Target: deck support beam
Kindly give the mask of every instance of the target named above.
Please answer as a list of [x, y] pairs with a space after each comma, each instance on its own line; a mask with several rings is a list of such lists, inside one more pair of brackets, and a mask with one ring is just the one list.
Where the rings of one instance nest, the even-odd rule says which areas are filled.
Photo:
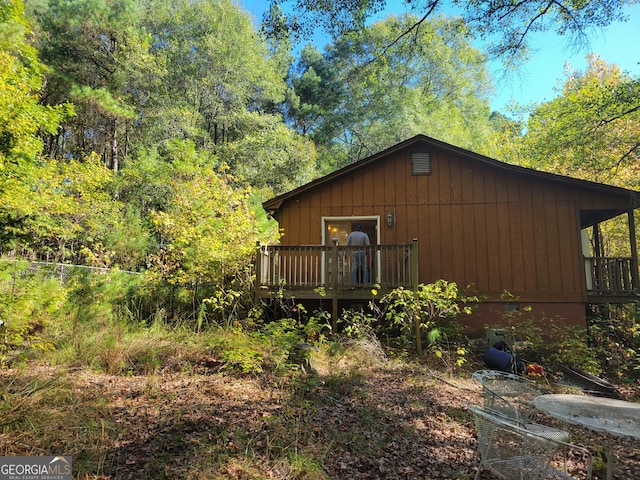
[[631, 271], [632, 289], [635, 290], [640, 287], [639, 283], [638, 274], [638, 257], [637, 244], [635, 222], [634, 213], [634, 209], [630, 208], [628, 212], [628, 224], [630, 237], [629, 237], [631, 252]]
[[[418, 287], [419, 279], [418, 264], [419, 266], [418, 238], [413, 238], [413, 244], [411, 260], [411, 285], [414, 292], [416, 292]], [[419, 355], [422, 354], [421, 335], [421, 318], [418, 316], [414, 319], [415, 327], [415, 345], [416, 351]]]
[[338, 293], [337, 289], [338, 283], [338, 251], [337, 247], [338, 243], [338, 238], [332, 239], [333, 246], [331, 255], [332, 257], [333, 267], [331, 271], [331, 280], [332, 302], [332, 318], [331, 322], [332, 326], [332, 334], [336, 335], [337, 331], [338, 305]]

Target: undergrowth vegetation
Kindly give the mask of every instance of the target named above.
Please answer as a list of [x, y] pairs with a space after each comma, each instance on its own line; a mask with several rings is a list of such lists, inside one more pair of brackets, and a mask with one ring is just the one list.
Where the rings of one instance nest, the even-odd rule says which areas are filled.
[[[373, 307], [346, 310], [335, 323], [327, 311], [308, 312], [293, 300], [280, 298], [278, 304], [252, 305], [246, 293], [232, 289], [201, 288], [198, 294], [175, 285], [171, 302], [155, 303], [157, 288], [146, 276], [117, 271], [79, 271], [62, 279], [49, 269], [7, 260], [0, 265], [0, 315], [3, 321], [0, 348], [4, 391], [0, 408], [2, 414], [0, 446], [4, 455], [28, 455], [70, 452], [79, 478], [121, 478], [122, 469], [130, 469], [130, 478], [197, 478], [201, 471], [208, 478], [325, 478], [336, 448], [364, 459], [387, 455], [389, 442], [410, 452], [413, 442], [421, 441], [414, 429], [396, 432], [388, 425], [389, 411], [382, 409], [367, 388], [373, 374], [383, 376], [382, 385], [402, 379], [405, 393], [393, 392], [411, 413], [431, 387], [419, 373], [436, 369], [449, 377], [466, 378], [479, 363], [481, 352], [467, 336], [462, 318], [479, 299], [460, 292], [455, 284], [442, 280], [414, 291], [398, 290], [379, 299]], [[523, 311], [504, 316], [504, 324], [524, 356], [545, 365], [560, 361], [574, 364], [624, 384], [638, 380], [638, 326], [631, 312], [623, 312], [617, 321], [592, 322], [588, 332], [552, 319], [545, 326], [553, 341]], [[443, 420], [448, 423], [446, 444], [467, 421], [457, 404]], [[465, 479], [471, 467], [462, 465], [452, 474]], [[409, 405], [403, 394], [415, 399]]]
[[553, 367], [559, 364], [577, 367], [591, 374], [601, 375], [614, 382], [629, 385], [637, 383], [640, 378], [640, 329], [638, 304], [604, 306], [589, 319], [586, 327], [568, 322], [563, 318], [552, 317], [534, 320], [529, 306], [517, 311], [503, 313], [502, 322], [491, 327], [503, 330], [505, 334], [516, 347], [517, 352], [520, 356], [529, 360]]
[[[245, 272], [228, 281], [225, 287], [200, 285], [197, 292], [186, 286], [173, 285], [171, 293], [161, 303], [155, 293], [168, 286], [158, 286], [157, 281], [142, 274], [133, 274], [116, 270], [102, 271], [79, 270], [61, 279], [50, 268], [35, 268], [27, 262], [3, 260], [0, 266], [0, 310], [1, 328], [0, 359], [5, 366], [43, 357], [52, 364], [86, 367], [110, 374], [150, 374], [166, 368], [178, 369], [202, 361], [215, 361], [223, 369], [252, 373], [268, 370], [287, 371], [300, 366], [300, 345], [329, 352], [346, 343], [357, 341], [371, 346], [369, 358], [381, 358], [390, 352], [400, 357], [418, 354], [435, 360], [451, 373], [464, 366], [473, 349], [462, 320], [480, 300], [459, 290], [455, 283], [440, 280], [430, 285], [420, 285], [416, 291], [396, 289], [365, 308], [345, 310], [335, 322], [327, 311], [309, 312], [294, 300], [282, 297], [269, 304], [254, 305], [249, 294], [250, 278]], [[587, 329], [553, 318], [534, 322], [525, 308], [520, 311], [504, 313], [502, 324], [492, 326], [504, 329], [525, 358], [545, 365], [570, 364], [620, 382], [632, 382], [640, 378], [640, 330], [634, 308], [611, 310], [606, 317], [592, 320]]]

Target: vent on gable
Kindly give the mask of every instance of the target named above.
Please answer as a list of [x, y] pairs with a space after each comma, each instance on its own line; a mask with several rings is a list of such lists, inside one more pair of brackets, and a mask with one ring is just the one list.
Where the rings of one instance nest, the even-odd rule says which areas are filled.
[[412, 175], [429, 175], [431, 172], [431, 162], [429, 153], [412, 153]]

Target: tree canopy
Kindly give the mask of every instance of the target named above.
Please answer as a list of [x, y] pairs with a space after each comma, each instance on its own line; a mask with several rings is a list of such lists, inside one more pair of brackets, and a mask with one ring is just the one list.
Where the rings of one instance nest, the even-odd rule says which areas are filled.
[[[500, 157], [504, 160], [532, 168], [637, 190], [640, 184], [640, 81], [622, 72], [618, 66], [609, 64], [595, 55], [589, 55], [587, 68], [583, 71], [567, 68], [565, 81], [560, 95], [549, 101], [535, 106], [520, 130], [515, 123], [504, 122], [499, 152]], [[607, 231], [606, 242], [600, 242], [601, 255], [629, 256], [628, 243], [628, 228], [625, 218], [617, 218], [598, 227], [601, 232]]]
[[[635, 0], [590, 0], [578, 2], [570, 0], [551, 1], [547, 0], [528, 0], [517, 2], [506, 0], [402, 0], [405, 10], [418, 16], [416, 22], [400, 32], [397, 38], [409, 35], [424, 22], [438, 13], [458, 14], [473, 32], [489, 42], [488, 53], [502, 57], [506, 64], [516, 63], [526, 57], [530, 35], [535, 32], [554, 31], [561, 35], [567, 35], [575, 42], [585, 42], [593, 28], [606, 26], [617, 20], [626, 20], [623, 9], [625, 5], [635, 4]], [[364, 30], [373, 18], [383, 13], [393, 2], [384, 0], [271, 0], [272, 4], [289, 5], [288, 28], [302, 35], [308, 35], [319, 27], [323, 29], [336, 39], [346, 33]]]
[[0, 168], [5, 167], [7, 163], [16, 163], [21, 161], [32, 162], [42, 151], [42, 142], [39, 132], [55, 132], [60, 121], [73, 111], [69, 104], [57, 106], [44, 106], [39, 103], [39, 95], [41, 91], [46, 68], [39, 60], [37, 51], [28, 41], [31, 30], [21, 2], [1, 2], [0, 7]]
[[417, 20], [416, 16], [389, 16], [358, 33], [342, 37], [328, 46], [324, 55], [312, 46], [305, 47], [292, 75], [294, 98], [288, 113], [293, 124], [301, 133], [309, 135], [320, 148], [328, 152], [341, 165], [363, 158], [420, 132], [463, 147], [486, 153], [490, 143], [489, 110], [488, 98], [492, 88], [484, 56], [471, 45], [470, 32], [460, 20], [441, 17], [423, 23], [410, 38], [403, 38], [387, 48], [385, 55], [374, 56]]
[[622, 72], [618, 66], [609, 64], [595, 55], [589, 55], [587, 69], [583, 71], [568, 69], [564, 85], [559, 96], [534, 108], [525, 124], [524, 132], [504, 142], [503, 157], [511, 162], [539, 169], [633, 189], [637, 189], [639, 184], [640, 146], [640, 82]]

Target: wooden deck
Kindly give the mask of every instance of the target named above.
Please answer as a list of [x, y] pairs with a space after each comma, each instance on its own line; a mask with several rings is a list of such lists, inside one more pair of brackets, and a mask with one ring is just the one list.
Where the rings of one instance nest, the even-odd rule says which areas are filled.
[[[336, 307], [338, 300], [369, 300], [373, 298], [371, 290], [375, 288], [379, 297], [398, 287], [415, 289], [419, 283], [418, 268], [418, 241], [407, 244], [393, 244], [359, 247], [312, 245], [289, 246], [285, 245], [268, 246], [258, 245], [255, 268], [256, 276], [255, 299], [271, 298], [277, 295], [302, 299], [331, 299]], [[638, 275], [634, 273], [632, 257], [585, 257], [586, 292], [587, 302], [593, 304], [616, 303], [628, 303], [639, 299]], [[363, 258], [367, 268], [356, 277], [355, 266]]]
[[631, 257], [590, 257], [585, 259], [585, 264], [587, 279], [587, 295], [589, 303], [629, 303], [630, 300], [639, 300], [638, 291], [638, 274], [634, 275], [633, 262]]
[[[418, 283], [418, 242], [408, 244], [376, 245], [366, 247], [340, 246], [336, 244], [329, 246], [318, 245], [296, 246], [259, 246], [257, 251], [256, 272], [256, 299], [272, 297], [277, 293], [302, 299], [331, 298], [335, 303], [339, 299], [371, 299], [373, 287], [382, 294], [398, 287], [415, 288]], [[366, 269], [358, 270], [357, 265], [364, 262]]]

